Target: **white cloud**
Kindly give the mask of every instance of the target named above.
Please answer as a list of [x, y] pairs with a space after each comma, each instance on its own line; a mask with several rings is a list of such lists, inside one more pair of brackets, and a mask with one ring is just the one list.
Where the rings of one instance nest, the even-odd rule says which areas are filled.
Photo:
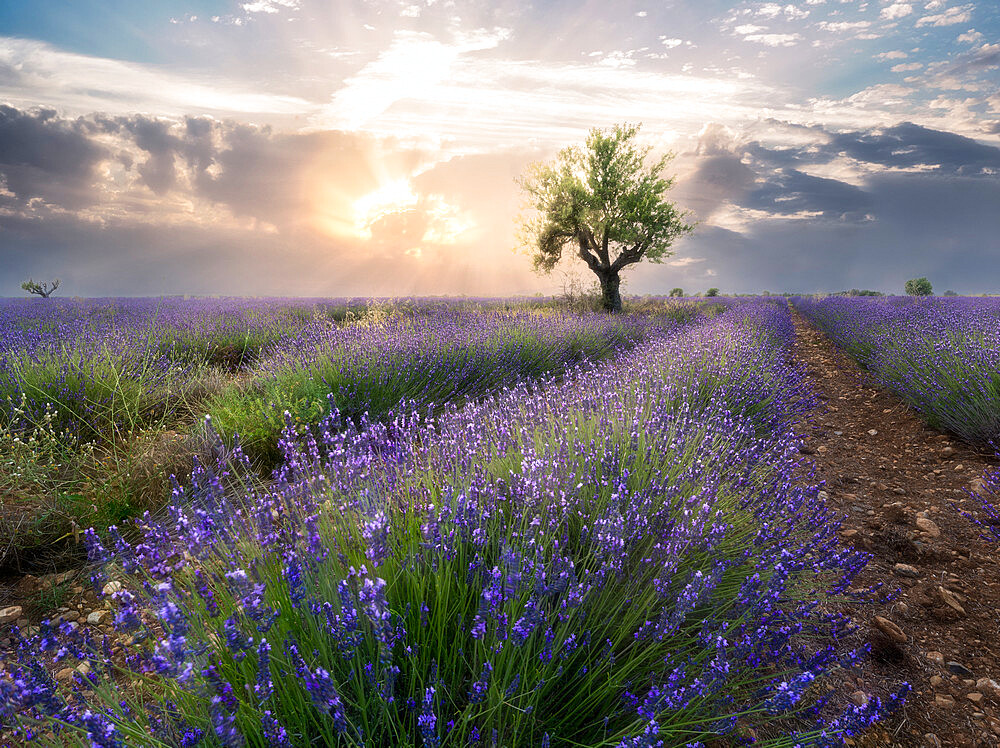
[[17, 75], [0, 86], [0, 99], [17, 106], [53, 106], [66, 113], [85, 114], [97, 111], [112, 114], [142, 112], [168, 116], [191, 114], [255, 114], [273, 120], [316, 111], [316, 105], [297, 97], [270, 94], [220, 77], [217, 73], [198, 75], [173, 73], [156, 66], [97, 57], [63, 51], [42, 42], [0, 36], [0, 65], [18, 71]]
[[789, 19], [799, 19], [807, 17], [811, 11], [801, 9], [791, 4], [782, 5], [778, 3], [770, 2], [766, 2], [755, 9], [754, 15], [765, 18], [775, 18], [782, 15]]
[[767, 46], [776, 47], [780, 46], [784, 47], [795, 46], [802, 38], [801, 34], [795, 33], [787, 34], [773, 33], [771, 34], [752, 34], [744, 36], [744, 40], [757, 43], [763, 44]]
[[896, 20], [910, 15], [913, 11], [912, 5], [905, 3], [895, 3], [882, 9], [880, 13], [880, 18], [887, 20]]
[[683, 42], [683, 40], [678, 38], [668, 38], [662, 35], [660, 38], [661, 43], [668, 49], [671, 49], [681, 45]]
[[966, 43], [975, 44], [981, 41], [985, 38], [983, 34], [975, 29], [970, 29], [966, 32], [961, 34], [957, 37], [957, 41]]
[[877, 54], [875, 59], [884, 60], [906, 59], [909, 56], [906, 52], [895, 50]]
[[344, 82], [344, 86], [335, 93], [326, 111], [336, 126], [352, 130], [383, 113], [400, 100], [424, 98], [447, 77], [452, 66], [463, 54], [495, 47], [511, 33], [506, 28], [458, 36], [453, 42], [441, 42], [426, 33], [397, 31], [389, 48], [383, 51], [377, 58]]
[[625, 51], [617, 50], [611, 52], [600, 60], [600, 64], [611, 67], [621, 68], [632, 67], [636, 66], [636, 61], [633, 57], [633, 51]]
[[300, 5], [300, 0], [253, 0], [252, 2], [244, 3], [241, 6], [244, 11], [248, 13], [259, 13], [274, 14], [283, 9], [298, 9]]
[[846, 22], [833, 22], [825, 21], [819, 23], [818, 27], [824, 30], [838, 33], [850, 31], [866, 29], [871, 26], [871, 22], [866, 21]]
[[639, 11], [635, 13], [636, 16], [642, 18], [647, 17], [648, 13], [649, 12], [642, 10], [644, 11]]
[[923, 68], [923, 63], [914, 62], [913, 63], [899, 64], [896, 65], [891, 68], [891, 72], [908, 72], [918, 70]]
[[939, 14], [924, 16], [918, 19], [916, 23], [916, 27], [928, 26], [939, 27], [970, 22], [973, 6], [974, 5], [969, 4], [950, 8]]
[[742, 35], [754, 34], [765, 30], [768, 27], [751, 24], [744, 24], [734, 28], [735, 33]]

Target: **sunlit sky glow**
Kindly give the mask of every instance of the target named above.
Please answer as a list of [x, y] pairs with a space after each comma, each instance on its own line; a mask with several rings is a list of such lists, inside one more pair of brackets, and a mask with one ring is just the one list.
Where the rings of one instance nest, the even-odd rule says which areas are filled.
[[522, 201], [514, 180], [526, 166], [584, 138], [589, 127], [642, 122], [642, 136], [657, 152], [674, 151], [675, 197], [700, 223], [666, 264], [634, 269], [627, 290], [658, 294], [678, 285], [690, 291], [829, 290], [857, 287], [899, 291], [908, 277], [927, 275], [939, 290], [1000, 292], [1000, 3], [947, 0], [796, 0], [792, 2], [490, 2], [476, 0], [226, 1], [37, 0], [0, 4], [0, 295], [16, 294], [20, 279], [60, 277], [68, 294], [125, 295], [171, 293], [267, 295], [508, 294], [558, 290], [565, 277], [538, 278], [515, 246]]

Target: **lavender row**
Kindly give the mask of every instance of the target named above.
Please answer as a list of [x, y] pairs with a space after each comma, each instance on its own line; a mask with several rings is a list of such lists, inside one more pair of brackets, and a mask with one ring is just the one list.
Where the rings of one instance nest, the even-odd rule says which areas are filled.
[[[266, 492], [241, 486], [245, 462], [237, 448], [212, 470], [200, 466], [161, 522], [146, 516], [139, 542], [88, 534], [96, 587], [110, 595], [117, 636], [104, 640], [74, 623], [45, 627], [3, 657], [0, 714], [8, 739], [92, 746], [388, 745], [411, 746], [697, 746], [718, 737], [731, 744], [836, 745], [877, 719], [886, 707], [876, 699], [863, 707], [839, 703], [824, 683], [831, 671], [854, 665], [863, 654], [844, 645], [851, 627], [827, 602], [846, 593], [866, 557], [837, 543], [837, 520], [797, 475], [795, 423], [809, 406], [809, 394], [786, 353], [793, 334], [786, 309], [770, 304], [751, 304], [599, 362], [585, 361], [547, 382], [526, 381], [472, 403], [446, 405], [429, 421], [413, 402], [403, 403], [383, 420], [343, 419], [335, 404], [314, 428], [299, 430], [291, 419], [280, 443], [286, 459]], [[71, 688], [56, 685], [44, 665], [53, 658], [78, 667]]]
[[944, 298], [920, 299], [908, 298], [868, 299], [829, 297], [794, 299], [795, 306], [876, 377], [880, 384], [898, 395], [923, 415], [931, 425], [951, 432], [976, 446], [986, 446], [1000, 437], [1000, 299]]
[[333, 405], [344, 418], [381, 417], [407, 399], [425, 408], [451, 402], [463, 402], [519, 380], [559, 373], [568, 365], [585, 360], [597, 360], [678, 328], [677, 322], [644, 315], [552, 314], [524, 308], [512, 311], [494, 310], [477, 311], [441, 310], [428, 314], [336, 327], [321, 324], [304, 326], [297, 334], [273, 348], [259, 366], [254, 377], [232, 387], [206, 405], [215, 426], [226, 438], [238, 433], [244, 448], [252, 457], [273, 464], [280, 456], [278, 443], [288, 412], [296, 425], [307, 425], [321, 420]]
[[[561, 336], [545, 369], [601, 350], [591, 339], [595, 334], [612, 347], [643, 324], [634, 316], [625, 324], [600, 324], [597, 315], [570, 318], [502, 300], [419, 300], [203, 299], [0, 300], [0, 427], [11, 425], [16, 416], [25, 428], [40, 423], [51, 405], [56, 412], [58, 430], [83, 440], [126, 437], [130, 431], [167, 420], [179, 410], [195, 410], [221, 388], [204, 386], [233, 376], [205, 374], [205, 369], [241, 371], [240, 384], [251, 381], [250, 391], [226, 389], [222, 402], [265, 396], [252, 416], [276, 417], [272, 402], [277, 402], [277, 422], [284, 406], [303, 416], [316, 401], [314, 387], [290, 381], [297, 377], [368, 378], [367, 384], [347, 381], [340, 403], [364, 412], [366, 397], [376, 397], [372, 376], [391, 377], [413, 365], [425, 376], [448, 380], [447, 366], [469, 366], [469, 347], [493, 346], [507, 352], [519, 345], [518, 337], [531, 336], [530, 344], [552, 333]], [[378, 373], [372, 367], [382, 351], [393, 363]], [[318, 400], [325, 404], [325, 393], [341, 389], [344, 383], [319, 384], [327, 389]], [[249, 440], [256, 430], [243, 419], [237, 422]], [[433, 396], [440, 401], [448, 385], [442, 380]], [[287, 374], [274, 390], [269, 380], [279, 373]], [[225, 421], [226, 406], [217, 401], [214, 406]], [[243, 417], [257, 402], [243, 402]], [[428, 368], [428, 358], [437, 355], [437, 368]], [[351, 373], [340, 372], [345, 354]], [[563, 344], [579, 350], [556, 351]], [[365, 350], [346, 354], [353, 345]]]

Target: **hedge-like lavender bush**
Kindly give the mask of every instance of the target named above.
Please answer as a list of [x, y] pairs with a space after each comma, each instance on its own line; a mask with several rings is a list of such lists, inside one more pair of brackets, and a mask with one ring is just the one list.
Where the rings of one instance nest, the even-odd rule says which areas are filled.
[[[878, 718], [885, 708], [877, 698], [862, 708], [829, 700], [823, 678], [862, 656], [840, 643], [849, 623], [823, 604], [845, 593], [866, 558], [838, 544], [836, 519], [796, 475], [794, 423], [810, 402], [800, 374], [784, 356], [792, 332], [785, 309], [753, 304], [599, 364], [581, 364], [555, 381], [520, 384], [482, 401], [445, 407], [430, 420], [410, 402], [380, 421], [342, 420], [336, 407], [308, 434], [289, 424], [282, 440], [285, 461], [269, 491], [243, 491], [221, 463], [214, 472], [200, 466], [163, 521], [147, 517], [139, 542], [88, 535], [99, 589], [111, 578], [116, 630], [128, 640], [101, 642], [73, 623], [23, 639], [2, 667], [0, 713], [8, 739], [95, 746], [363, 746], [696, 746], [711, 738], [774, 745], [836, 744]], [[47, 658], [86, 663], [71, 690], [56, 685], [42, 664]]]

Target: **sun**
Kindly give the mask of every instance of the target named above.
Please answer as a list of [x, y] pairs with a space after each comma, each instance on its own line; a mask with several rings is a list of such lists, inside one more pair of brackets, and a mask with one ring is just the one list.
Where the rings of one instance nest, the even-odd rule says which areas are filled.
[[409, 180], [404, 177], [385, 182], [373, 191], [355, 200], [352, 205], [354, 228], [356, 235], [364, 239], [372, 239], [371, 227], [385, 216], [416, 210], [420, 201]]

